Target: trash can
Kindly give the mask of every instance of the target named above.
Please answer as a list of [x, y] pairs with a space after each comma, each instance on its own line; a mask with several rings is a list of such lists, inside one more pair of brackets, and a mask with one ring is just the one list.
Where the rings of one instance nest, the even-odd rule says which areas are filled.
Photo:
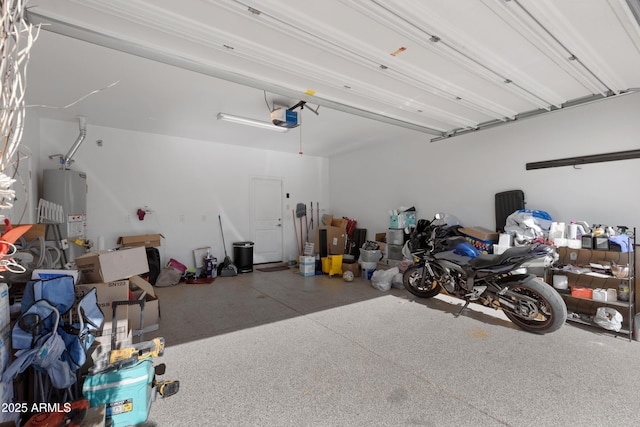
[[234, 263], [239, 273], [247, 273], [253, 271], [253, 250], [254, 242], [247, 241], [243, 242], [233, 242]]

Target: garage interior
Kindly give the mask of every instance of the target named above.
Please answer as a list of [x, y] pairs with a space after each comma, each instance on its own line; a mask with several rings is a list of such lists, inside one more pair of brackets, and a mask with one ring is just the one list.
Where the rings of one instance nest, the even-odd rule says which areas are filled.
[[[527, 210], [547, 212], [554, 223], [636, 228], [639, 203], [632, 186], [638, 181], [640, 84], [640, 3], [636, 0], [516, 0], [396, 1], [250, 2], [230, 0], [169, 2], [52, 0], [42, 4], [29, 3], [25, 18], [38, 31], [26, 68], [23, 133], [18, 150], [4, 173], [16, 177], [14, 207], [1, 212], [13, 225], [55, 223], [41, 208], [56, 171], [73, 172], [86, 181], [86, 207], [78, 218], [61, 221], [63, 232], [81, 227], [63, 252], [73, 271], [75, 258], [102, 251], [125, 253], [122, 237], [160, 235], [156, 247], [160, 266], [176, 265], [201, 274], [205, 252], [221, 266], [228, 257], [238, 265], [236, 243], [252, 242], [250, 270], [226, 277], [219, 273], [206, 284], [185, 283], [151, 288], [160, 306], [156, 328], [147, 328], [143, 338], [164, 337], [166, 377], [180, 381], [179, 393], [152, 403], [145, 425], [553, 425], [636, 425], [640, 417], [632, 402], [640, 387], [633, 363], [638, 347], [634, 337], [572, 322], [552, 334], [538, 335], [520, 330], [500, 312], [474, 304], [456, 317], [464, 302], [443, 294], [423, 300], [397, 286], [381, 292], [358, 269], [352, 282], [324, 271], [305, 276], [299, 273], [305, 244], [313, 243], [312, 257], [319, 255], [317, 233], [323, 219], [350, 219], [370, 243], [394, 228], [389, 219], [408, 208], [419, 219], [431, 219], [437, 211], [454, 215], [463, 226], [497, 232], [495, 194], [516, 189], [524, 191]], [[630, 302], [618, 307], [630, 336], [635, 318], [635, 277], [630, 274]], [[22, 284], [7, 275], [10, 294]], [[27, 402], [14, 388], [12, 404]], [[279, 271], [259, 271], [267, 266], [286, 266]], [[16, 422], [15, 410], [0, 421]], [[60, 259], [53, 269], [68, 270]], [[279, 116], [284, 109], [296, 118]]]

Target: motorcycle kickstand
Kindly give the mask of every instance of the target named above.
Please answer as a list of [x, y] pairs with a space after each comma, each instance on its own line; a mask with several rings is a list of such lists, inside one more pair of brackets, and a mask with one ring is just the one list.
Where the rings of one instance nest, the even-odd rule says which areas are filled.
[[482, 285], [484, 286], [473, 286], [473, 290], [472, 292], [465, 295], [465, 303], [461, 310], [453, 317], [459, 317], [462, 313], [468, 306], [471, 301], [475, 301], [479, 299], [480, 295], [484, 293], [487, 288], [487, 286]]
[[468, 298], [465, 303], [458, 313], [454, 314], [455, 319], [456, 318], [459, 317], [468, 306], [470, 304], [470, 300]]

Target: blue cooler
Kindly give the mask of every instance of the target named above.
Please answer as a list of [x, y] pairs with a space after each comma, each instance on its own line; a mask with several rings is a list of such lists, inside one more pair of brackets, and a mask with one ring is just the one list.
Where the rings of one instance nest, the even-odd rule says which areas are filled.
[[106, 417], [112, 419], [114, 427], [136, 425], [147, 420], [151, 404], [154, 398], [152, 383], [154, 375], [154, 367], [151, 359], [144, 359], [132, 365], [89, 375], [85, 379], [82, 390], [84, 397], [88, 399], [91, 407], [106, 405]]

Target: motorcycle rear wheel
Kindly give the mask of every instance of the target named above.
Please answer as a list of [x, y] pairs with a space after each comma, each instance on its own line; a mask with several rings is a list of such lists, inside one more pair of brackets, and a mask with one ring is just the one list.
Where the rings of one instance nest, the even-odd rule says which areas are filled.
[[433, 276], [429, 274], [424, 278], [424, 283], [422, 280], [423, 273], [428, 271], [422, 266], [412, 266], [407, 269], [403, 275], [403, 283], [405, 288], [414, 295], [421, 298], [431, 298], [439, 294], [441, 290], [441, 287], [439, 281], [444, 276], [445, 272], [443, 268], [436, 264], [430, 264], [434, 274]]
[[[519, 307], [521, 312], [517, 313], [512, 311], [507, 307], [503, 307], [503, 311], [507, 318], [519, 327], [527, 331], [540, 334], [550, 333], [556, 331], [566, 322], [567, 316], [567, 309], [564, 301], [557, 291], [547, 284], [537, 279], [533, 279], [526, 282], [521, 282], [510, 284], [509, 287], [510, 292], [521, 294], [536, 300], [535, 307], [529, 307], [527, 303], [513, 298], [512, 303]], [[535, 317], [530, 314], [534, 312], [538, 313]]]

